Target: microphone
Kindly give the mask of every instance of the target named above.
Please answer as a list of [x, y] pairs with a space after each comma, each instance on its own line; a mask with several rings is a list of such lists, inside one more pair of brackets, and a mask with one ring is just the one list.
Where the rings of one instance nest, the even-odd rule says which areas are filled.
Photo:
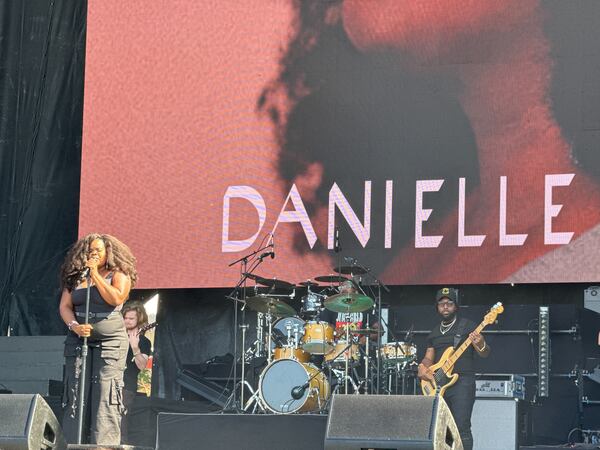
[[302, 385], [296, 386], [291, 390], [291, 397], [295, 400], [301, 399], [309, 385], [309, 382], [306, 382], [306, 383]]
[[350, 265], [355, 265], [358, 261], [354, 258], [353, 257], [349, 257], [345, 256], [344, 259], [346, 262], [352, 264]]
[[90, 272], [90, 268], [89, 267], [85, 267], [80, 273], [80, 278], [81, 280], [89, 276]]
[[339, 228], [337, 228], [335, 229], [334, 240], [334, 252], [337, 253], [338, 253], [342, 250], [340, 245], [339, 234]]
[[269, 252], [265, 252], [261, 254], [259, 258], [262, 260], [263, 259], [269, 256], [271, 256], [271, 259], [274, 259], [275, 255], [274, 252], [270, 251]]

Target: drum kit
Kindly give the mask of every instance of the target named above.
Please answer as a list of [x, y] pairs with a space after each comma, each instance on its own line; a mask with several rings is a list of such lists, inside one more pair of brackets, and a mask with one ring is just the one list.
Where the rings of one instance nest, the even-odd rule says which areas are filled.
[[[249, 325], [240, 325], [244, 336], [242, 340], [244, 365], [265, 360], [266, 365], [261, 372], [256, 386], [251, 386], [244, 378], [243, 369], [239, 402], [237, 409], [241, 412], [286, 414], [291, 413], [325, 413], [333, 393], [359, 394], [374, 393], [374, 385], [378, 392], [381, 384], [384, 393], [405, 393], [406, 378], [415, 378], [414, 384], [416, 391], [416, 379], [410, 369], [416, 365], [416, 346], [405, 342], [392, 342], [380, 345], [382, 332], [377, 327], [369, 328], [369, 312], [378, 304], [362, 290], [362, 286], [354, 281], [356, 275], [365, 273], [367, 269], [354, 265], [334, 268], [336, 275], [319, 276], [296, 284], [273, 278], [265, 278], [245, 271], [242, 276], [255, 282], [252, 294], [241, 301], [243, 310], [247, 308], [256, 313], [256, 340], [245, 349], [245, 332]], [[298, 312], [286, 300], [295, 297], [296, 288], [307, 291], [301, 298]], [[359, 328], [349, 320], [363, 312]], [[292, 294], [279, 295], [273, 292], [281, 290], [293, 290]], [[268, 293], [258, 293], [261, 287], [269, 288]], [[244, 391], [248, 391], [251, 396], [244, 402]], [[333, 314], [338, 320], [324, 320]], [[402, 392], [398, 388], [398, 380], [402, 380]], [[331, 322], [338, 323], [338, 329]]]

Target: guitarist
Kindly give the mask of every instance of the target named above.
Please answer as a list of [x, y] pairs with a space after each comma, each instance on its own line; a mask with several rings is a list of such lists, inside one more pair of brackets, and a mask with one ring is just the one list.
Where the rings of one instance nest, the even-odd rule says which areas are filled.
[[442, 320], [427, 337], [427, 349], [424, 357], [418, 368], [418, 377], [425, 380], [433, 380], [433, 374], [429, 367], [437, 362], [445, 350], [449, 347], [457, 347], [468, 337], [472, 339], [472, 344], [456, 363], [453, 372], [459, 375], [458, 381], [445, 392], [444, 397], [456, 422], [465, 450], [471, 450], [473, 446], [473, 439], [471, 431], [471, 416], [475, 398], [474, 356], [476, 352], [481, 357], [487, 357], [490, 352], [490, 347], [485, 341], [482, 335], [472, 332], [477, 328], [477, 324], [465, 318], [460, 318], [458, 314], [459, 308], [459, 289], [445, 287], [439, 290], [436, 295], [436, 309]]
[[129, 340], [129, 348], [126, 360], [127, 364], [124, 376], [124, 387], [123, 394], [124, 405], [127, 411], [122, 418], [121, 431], [122, 429], [122, 443], [125, 443], [128, 438], [128, 416], [134, 399], [137, 393], [137, 382], [140, 371], [145, 368], [151, 353], [151, 344], [150, 340], [140, 333], [140, 329], [148, 324], [148, 317], [142, 302], [132, 301], [125, 304], [122, 310], [122, 314]]

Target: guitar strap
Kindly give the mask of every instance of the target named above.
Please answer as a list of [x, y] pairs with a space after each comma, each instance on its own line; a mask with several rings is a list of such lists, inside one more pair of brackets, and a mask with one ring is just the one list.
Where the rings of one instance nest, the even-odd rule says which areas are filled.
[[461, 318], [457, 327], [455, 336], [454, 337], [454, 348], [456, 349], [459, 345], [466, 330], [467, 320], [466, 318]]

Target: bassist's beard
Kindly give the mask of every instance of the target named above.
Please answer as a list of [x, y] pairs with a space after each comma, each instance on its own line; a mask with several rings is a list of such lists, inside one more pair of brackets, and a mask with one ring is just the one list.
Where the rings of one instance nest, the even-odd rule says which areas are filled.
[[449, 313], [445, 316], [442, 314], [440, 314], [442, 318], [442, 323], [447, 324], [451, 323], [456, 317], [457, 312], [455, 311], [451, 313]]

